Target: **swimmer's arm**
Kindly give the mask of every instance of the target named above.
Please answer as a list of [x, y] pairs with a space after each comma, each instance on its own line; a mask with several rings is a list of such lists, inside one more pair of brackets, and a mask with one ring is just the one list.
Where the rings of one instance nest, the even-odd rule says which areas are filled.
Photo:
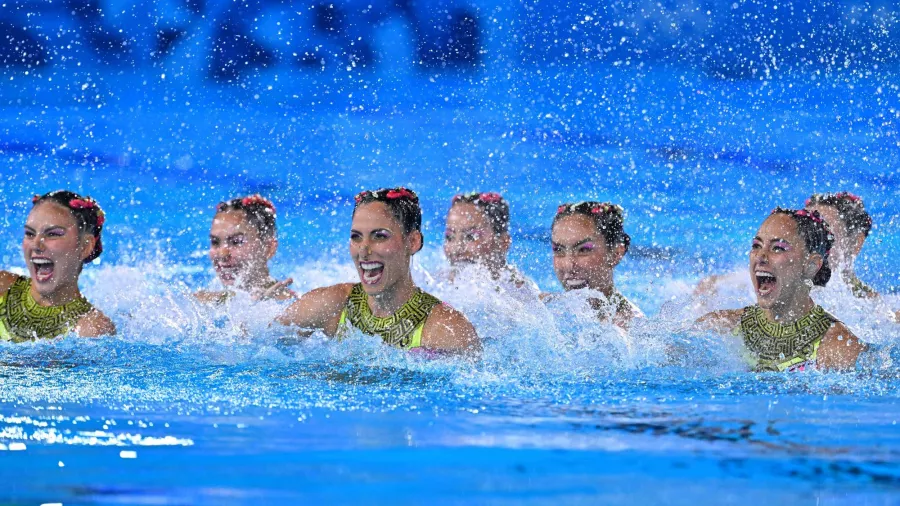
[[695, 297], [700, 296], [713, 296], [717, 294], [718, 290], [718, 284], [726, 277], [723, 275], [711, 275], [702, 279], [694, 289], [693, 294]]
[[422, 347], [431, 350], [468, 354], [480, 354], [482, 349], [480, 339], [471, 323], [459, 312], [445, 304], [439, 304], [433, 308], [423, 329]]
[[254, 298], [257, 300], [274, 300], [281, 301], [297, 299], [297, 294], [288, 288], [287, 287], [293, 283], [293, 278], [288, 278], [273, 285]]
[[724, 334], [732, 332], [740, 324], [740, 320], [743, 313], [743, 309], [735, 310], [722, 310], [709, 313], [696, 320], [693, 326], [694, 330], [701, 330], [712, 331]]
[[209, 291], [201, 290], [193, 294], [195, 299], [199, 302], [206, 304], [220, 304], [227, 300], [227, 292], [223, 291]]
[[341, 313], [352, 290], [353, 284], [348, 283], [315, 289], [305, 294], [287, 308], [275, 321], [281, 325], [311, 330], [323, 330], [326, 335], [333, 336], [337, 333]]
[[828, 330], [823, 338], [817, 353], [817, 364], [819, 368], [831, 371], [851, 371], [855, 369], [858, 356], [865, 349], [865, 345], [842, 323], [837, 322]]
[[75, 330], [80, 337], [93, 338], [116, 335], [117, 330], [112, 320], [97, 309], [93, 309], [88, 313], [80, 318], [75, 328]]

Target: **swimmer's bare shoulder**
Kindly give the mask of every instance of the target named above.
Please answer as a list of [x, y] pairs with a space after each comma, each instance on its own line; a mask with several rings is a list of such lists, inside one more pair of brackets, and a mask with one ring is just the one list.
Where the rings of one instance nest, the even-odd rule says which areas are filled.
[[446, 304], [442, 303], [435, 306], [430, 313], [423, 329], [422, 346], [427, 349], [460, 353], [481, 353], [481, 342], [473, 326], [463, 314]]
[[729, 333], [739, 326], [744, 309], [735, 309], [733, 310], [720, 310], [709, 313], [696, 320], [694, 327], [700, 330], [709, 330], [721, 333]]
[[117, 330], [112, 320], [100, 311], [95, 308], [80, 318], [75, 328], [75, 330], [80, 337], [95, 338], [105, 336], [112, 336], [116, 334]]
[[0, 271], [0, 296], [4, 296], [8, 291], [13, 284], [20, 276], [7, 271]]
[[344, 283], [315, 289], [303, 295], [295, 302], [290, 305], [275, 321], [280, 324], [307, 330], [323, 330], [327, 336], [333, 336], [337, 333], [340, 320], [341, 313], [349, 297], [354, 283]]
[[842, 322], [835, 322], [823, 337], [817, 353], [817, 364], [819, 368], [835, 371], [847, 371], [854, 370], [859, 354], [867, 348]]

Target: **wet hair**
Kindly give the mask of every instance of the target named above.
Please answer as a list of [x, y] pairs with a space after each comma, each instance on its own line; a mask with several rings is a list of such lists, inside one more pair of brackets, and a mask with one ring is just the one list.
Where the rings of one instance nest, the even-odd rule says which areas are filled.
[[837, 193], [813, 194], [810, 198], [806, 200], [805, 206], [807, 207], [818, 205], [831, 207], [837, 211], [840, 218], [848, 232], [852, 234], [864, 234], [865, 238], [869, 235], [872, 227], [872, 220], [865, 208], [861, 198], [853, 194], [846, 192], [839, 192]]
[[271, 239], [275, 238], [277, 230], [276, 225], [276, 208], [272, 202], [258, 194], [233, 199], [219, 203], [216, 208], [217, 213], [232, 211], [242, 211], [248, 221], [258, 232], [261, 238], [266, 239]]
[[814, 286], [825, 286], [830, 279], [832, 271], [828, 262], [831, 248], [833, 247], [834, 238], [827, 223], [817, 211], [809, 211], [804, 209], [798, 210], [787, 209], [779, 207], [772, 211], [771, 215], [781, 214], [790, 216], [797, 224], [799, 235], [803, 238], [808, 252], [818, 254], [823, 258], [822, 266], [812, 279]]
[[630, 244], [630, 237], [624, 230], [624, 211], [622, 207], [614, 204], [590, 201], [571, 204], [564, 204], [558, 207], [552, 226], [555, 227], [558, 221], [564, 217], [574, 215], [586, 216], [592, 220], [596, 228], [603, 236], [608, 246], [624, 245], [627, 254]]
[[483, 213], [489, 222], [495, 234], [499, 235], [508, 234], [510, 218], [509, 204], [500, 194], [492, 192], [481, 193], [477, 192], [470, 192], [472, 193], [459, 194], [453, 197], [451, 207], [459, 203], [468, 203], [473, 205]]
[[397, 188], [384, 188], [376, 190], [367, 190], [356, 195], [353, 217], [361, 205], [376, 202], [384, 203], [397, 221], [402, 227], [405, 236], [414, 231], [421, 231], [422, 214], [418, 197], [414, 191], [401, 187]]
[[83, 196], [67, 190], [59, 190], [40, 195], [35, 195], [32, 200], [33, 207], [43, 202], [52, 202], [69, 210], [76, 222], [79, 234], [89, 233], [96, 238], [95, 246], [90, 254], [83, 260], [84, 264], [90, 263], [101, 255], [103, 251], [103, 247], [101, 235], [105, 220], [105, 213], [94, 199], [88, 196]]

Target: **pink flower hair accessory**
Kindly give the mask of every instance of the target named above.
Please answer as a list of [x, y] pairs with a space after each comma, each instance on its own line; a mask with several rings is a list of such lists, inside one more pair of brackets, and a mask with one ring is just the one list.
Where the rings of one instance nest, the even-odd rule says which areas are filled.
[[410, 191], [402, 187], [388, 190], [385, 196], [386, 198], [391, 199], [407, 198], [411, 200], [417, 200], [416, 195]]
[[258, 194], [253, 195], [242, 198], [241, 203], [243, 206], [260, 205], [262, 206], [274, 214], [276, 211], [274, 204], [268, 199]]

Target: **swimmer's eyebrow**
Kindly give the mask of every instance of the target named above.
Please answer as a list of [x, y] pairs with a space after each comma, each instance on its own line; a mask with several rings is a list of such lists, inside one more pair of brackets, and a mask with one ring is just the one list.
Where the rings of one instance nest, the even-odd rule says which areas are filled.
[[[369, 233], [383, 232], [392, 233], [390, 229], [386, 228], [378, 228], [371, 230]], [[356, 229], [351, 228], [351, 233], [363, 234], [364, 233]]]
[[[61, 225], [54, 225], [52, 224], [47, 226], [43, 229], [44, 231], [59, 228], [66, 230], [66, 227]], [[26, 224], [24, 227], [25, 231], [35, 232], [37, 230], [32, 227]]]
[[569, 247], [567, 247], [557, 242], [551, 240], [552, 247], [563, 248], [576, 248], [585, 245], [586, 243], [593, 242], [594, 238], [588, 237], [576, 243]]

